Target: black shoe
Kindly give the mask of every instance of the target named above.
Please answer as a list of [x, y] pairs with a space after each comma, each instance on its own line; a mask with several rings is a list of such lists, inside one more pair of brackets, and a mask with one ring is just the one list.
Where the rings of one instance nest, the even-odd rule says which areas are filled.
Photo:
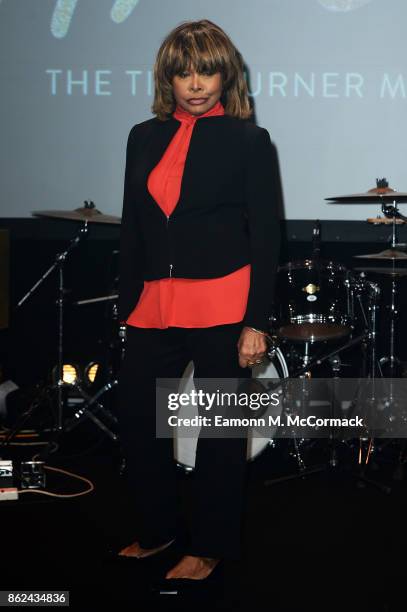
[[174, 595], [184, 597], [211, 597], [221, 592], [223, 586], [224, 570], [224, 565], [223, 560], [220, 560], [208, 576], [204, 579], [189, 579], [185, 578], [173, 579], [162, 579], [153, 584], [153, 594], [159, 596], [170, 596]]

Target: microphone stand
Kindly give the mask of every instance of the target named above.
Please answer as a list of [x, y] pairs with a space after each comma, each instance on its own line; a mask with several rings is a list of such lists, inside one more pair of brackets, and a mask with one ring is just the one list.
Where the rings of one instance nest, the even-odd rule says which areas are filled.
[[[63, 334], [64, 312], [65, 289], [64, 284], [64, 266], [69, 255], [80, 243], [88, 234], [88, 221], [84, 221], [83, 225], [79, 230], [77, 234], [69, 243], [67, 248], [55, 256], [54, 262], [24, 296], [20, 300], [17, 304], [18, 309], [31, 297], [54, 270], [58, 269], [58, 297], [56, 302], [57, 306], [57, 332], [58, 344], [57, 351], [58, 357], [57, 372], [58, 378], [57, 382], [52, 385], [51, 389], [55, 386], [57, 390], [57, 400], [56, 423], [55, 425], [56, 431], [61, 432], [63, 428], [64, 397], [63, 364], [63, 344], [64, 338]], [[33, 401], [29, 409], [22, 414], [16, 425], [8, 434], [0, 445], [1, 446], [7, 446], [39, 405], [40, 401]]]

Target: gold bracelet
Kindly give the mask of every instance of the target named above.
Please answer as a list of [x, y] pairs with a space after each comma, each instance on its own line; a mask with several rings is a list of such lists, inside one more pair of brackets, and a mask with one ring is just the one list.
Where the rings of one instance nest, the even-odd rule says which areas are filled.
[[265, 332], [252, 327], [250, 327], [248, 328], [255, 332], [256, 332], [264, 336], [269, 337], [269, 334]]

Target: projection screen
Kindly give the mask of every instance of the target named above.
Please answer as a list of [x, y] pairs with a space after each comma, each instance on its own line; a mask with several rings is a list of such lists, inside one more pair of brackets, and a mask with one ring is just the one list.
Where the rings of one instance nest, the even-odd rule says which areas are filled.
[[182, 21], [208, 18], [223, 27], [243, 54], [258, 124], [268, 129], [279, 153], [287, 219], [364, 219], [379, 213], [377, 205], [342, 206], [325, 204], [325, 196], [364, 191], [375, 186], [375, 178], [387, 177], [393, 188], [407, 192], [405, 123], [406, 99], [406, 77], [405, 73], [407, 6], [405, 0], [211, 0], [203, 2], [190, 0], [0, 0], [2, 94], [1, 203], [3, 217], [28, 217], [33, 210], [73, 209], [92, 199], [103, 213], [121, 215], [126, 138], [131, 126], [152, 116], [150, 110], [153, 92], [152, 69], [157, 48], [167, 32]]

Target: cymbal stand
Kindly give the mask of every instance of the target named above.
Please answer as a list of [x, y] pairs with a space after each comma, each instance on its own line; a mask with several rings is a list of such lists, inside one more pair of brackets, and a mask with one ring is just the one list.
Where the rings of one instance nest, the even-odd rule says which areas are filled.
[[[371, 395], [368, 399], [372, 406], [376, 404], [375, 378], [384, 376], [381, 366], [381, 362], [377, 357], [377, 320], [378, 302], [381, 292], [380, 286], [376, 282], [366, 281], [361, 273], [362, 283], [361, 287], [356, 281], [356, 294], [365, 327], [368, 333], [367, 340], [362, 346], [364, 355], [362, 366], [362, 378], [367, 378], [372, 380], [372, 384], [370, 385]], [[355, 477], [359, 487], [368, 484], [377, 488], [384, 493], [391, 493], [391, 488], [387, 485], [375, 480], [371, 479], [366, 476], [368, 465], [376, 449], [374, 438], [369, 438], [363, 439], [359, 437], [358, 468], [358, 473]], [[362, 295], [367, 292], [368, 296], [368, 315], [366, 314], [365, 307], [362, 301]], [[367, 443], [367, 449], [365, 458], [363, 457], [364, 447]]]
[[[381, 368], [380, 362], [377, 358], [377, 349], [376, 345], [377, 339], [377, 319], [378, 301], [381, 291], [379, 284], [369, 281], [365, 281], [363, 273], [359, 276], [364, 279], [361, 287], [357, 282], [355, 285], [355, 293], [363, 320], [364, 326], [367, 331], [366, 341], [362, 345], [364, 353], [364, 358], [362, 362], [362, 377], [375, 379], [377, 372], [382, 378], [383, 374]], [[367, 283], [368, 301], [368, 305], [369, 317], [366, 311], [362, 299], [362, 295], [366, 290]]]
[[[390, 305], [386, 307], [390, 310], [389, 350], [389, 354], [380, 358], [380, 366], [388, 366], [388, 370], [389, 378], [394, 378], [397, 373], [397, 369], [401, 367], [401, 360], [395, 355], [396, 320], [398, 316], [397, 303], [397, 297], [398, 289], [396, 276], [392, 276], [391, 281], [391, 294]], [[388, 218], [392, 218], [393, 222], [392, 225], [391, 248], [395, 249], [399, 246], [397, 239], [397, 228], [396, 219], [401, 219], [407, 222], [407, 217], [403, 216], [399, 210], [395, 199], [392, 205], [382, 202], [382, 213]], [[393, 258], [392, 262], [393, 270], [395, 265], [395, 261]]]
[[[376, 306], [376, 301], [380, 290], [374, 282], [369, 284], [371, 292], [370, 319], [365, 314], [362, 302], [360, 304], [365, 323], [365, 329], [363, 333], [349, 340], [340, 347], [336, 347], [323, 356], [318, 355], [309, 359], [308, 347], [305, 347], [305, 356], [302, 366], [294, 371], [290, 378], [302, 376], [308, 372], [309, 376], [313, 367], [329, 360], [334, 377], [331, 401], [331, 417], [334, 410], [334, 405], [337, 401], [337, 387], [341, 365], [339, 355], [344, 351], [359, 344], [363, 345], [363, 358], [362, 371], [368, 373], [368, 378], [375, 378], [376, 370]], [[290, 480], [301, 478], [316, 473], [326, 471], [331, 468], [337, 468], [338, 464], [334, 434], [332, 430], [329, 440], [330, 448], [330, 455], [329, 464], [325, 464], [307, 467], [302, 457], [297, 456], [299, 471], [294, 474], [264, 481], [264, 486], [269, 486]], [[368, 454], [364, 466], [359, 460], [359, 472], [355, 477], [357, 483], [370, 484], [385, 493], [389, 493], [389, 487], [379, 482], [368, 479], [365, 475], [365, 467], [373, 450], [373, 440], [370, 440]], [[299, 447], [295, 444], [295, 452], [299, 455]], [[287, 376], [283, 381], [284, 388], [284, 380], [290, 380]]]
[[[310, 357], [310, 341], [304, 341], [304, 352], [302, 358], [301, 374], [297, 377], [302, 379], [301, 407], [302, 411], [309, 403], [309, 395], [306, 381], [312, 376], [309, 366], [311, 358]], [[293, 454], [297, 462], [298, 468], [301, 474], [303, 474], [308, 470], [301, 453], [300, 442], [295, 434], [293, 432], [292, 439], [294, 448], [294, 452]]]
[[386, 204], [385, 200], [382, 203], [382, 211], [384, 215], [388, 218], [393, 218], [392, 239], [392, 248], [395, 248], [397, 244], [396, 227], [395, 219], [400, 219], [407, 222], [407, 217], [401, 214], [398, 208], [396, 199], [394, 199], [393, 204]]
[[[312, 375], [312, 368], [325, 362], [329, 361], [333, 370], [340, 369], [340, 364], [339, 353], [366, 340], [367, 333], [364, 333], [346, 342], [342, 347], [336, 347], [323, 356], [319, 354], [310, 358], [309, 349], [309, 342], [305, 342], [304, 350], [304, 354], [302, 358], [302, 365], [294, 371], [291, 375], [284, 378], [276, 384], [269, 385], [269, 392], [279, 387], [286, 388], [292, 378], [304, 378], [302, 401], [302, 408], [308, 400], [308, 394], [306, 382]], [[333, 446], [333, 442], [330, 437], [330, 459], [329, 466], [323, 464], [307, 467], [300, 451], [299, 439], [293, 432], [292, 439], [294, 450], [293, 455], [297, 461], [298, 472], [293, 474], [264, 481], [264, 486], [270, 486], [278, 483], [305, 477], [312, 474], [326, 471], [330, 465], [331, 468], [337, 466], [336, 451]], [[269, 353], [272, 355], [273, 351]]]
[[397, 293], [398, 291], [396, 278], [393, 276], [391, 280], [391, 296], [390, 305], [386, 307], [390, 312], [390, 322], [389, 345], [389, 354], [381, 357], [379, 361], [381, 366], [388, 366], [388, 370], [389, 378], [396, 378], [397, 370], [401, 365], [401, 360], [395, 355], [396, 320], [399, 313], [397, 309]]
[[91, 396], [84, 391], [79, 385], [75, 384], [75, 388], [80, 392], [82, 396], [86, 401], [84, 405], [77, 410], [72, 418], [64, 424], [64, 432], [70, 432], [86, 418], [90, 419], [109, 437], [114, 441], [118, 441], [118, 435], [113, 431], [93, 413], [99, 410], [113, 426], [117, 423], [117, 418], [102, 404], [98, 400], [103, 394], [112, 389], [118, 384], [118, 380], [109, 381], [109, 382], [93, 396]]
[[[29, 408], [23, 413], [15, 426], [4, 439], [0, 446], [7, 446], [34, 412], [39, 409], [44, 400], [52, 401], [53, 392], [56, 388], [56, 422], [54, 426], [55, 442], [64, 433], [70, 431], [63, 420], [65, 403], [65, 392], [68, 386], [63, 379], [64, 333], [64, 307], [66, 290], [64, 284], [64, 266], [69, 255], [88, 234], [88, 221], [85, 220], [77, 234], [70, 242], [67, 248], [62, 252], [57, 254], [54, 262], [18, 303], [16, 307], [21, 307], [55, 269], [58, 269], [58, 298], [56, 302], [57, 306], [57, 333], [58, 343], [57, 352], [58, 356], [57, 369], [57, 379], [54, 383], [39, 391], [38, 397], [34, 399]], [[99, 410], [114, 423], [116, 419], [97, 401], [97, 397], [91, 398], [77, 381], [68, 387], [76, 389], [87, 403], [92, 399], [92, 404], [95, 404], [94, 411]], [[81, 409], [94, 423], [115, 440], [117, 436], [92, 412], [85, 407]], [[41, 453], [46, 455], [49, 449]]]
[[[125, 336], [126, 325], [120, 325], [114, 339], [110, 341], [109, 346], [110, 356], [109, 356], [108, 379], [107, 383], [92, 396], [87, 395], [85, 404], [76, 411], [74, 417], [65, 424], [65, 430], [70, 431], [73, 429], [86, 418], [92, 419], [113, 441], [117, 441], [119, 438], [115, 432], [107, 428], [93, 413], [97, 410], [101, 410], [105, 417], [107, 417], [112, 425], [116, 425], [118, 421], [116, 417], [105, 407], [99, 403], [99, 399], [107, 393], [112, 391], [118, 384], [118, 373], [121, 362], [124, 356]], [[118, 325], [118, 312], [117, 303], [113, 301], [112, 312], [112, 317]]]
[[64, 402], [63, 391], [64, 387], [63, 374], [63, 345], [64, 337], [63, 333], [64, 327], [64, 302], [65, 298], [64, 275], [64, 266], [69, 255], [80, 243], [88, 234], [88, 223], [86, 220], [76, 235], [70, 242], [67, 248], [63, 251], [57, 254], [54, 262], [17, 304], [17, 308], [21, 307], [34, 293], [51, 273], [57, 269], [58, 271], [58, 297], [56, 302], [57, 306], [57, 334], [58, 342], [57, 353], [58, 357], [57, 366], [57, 371], [58, 379], [55, 385], [57, 389], [57, 408], [56, 429], [60, 431], [63, 426], [63, 410]]

